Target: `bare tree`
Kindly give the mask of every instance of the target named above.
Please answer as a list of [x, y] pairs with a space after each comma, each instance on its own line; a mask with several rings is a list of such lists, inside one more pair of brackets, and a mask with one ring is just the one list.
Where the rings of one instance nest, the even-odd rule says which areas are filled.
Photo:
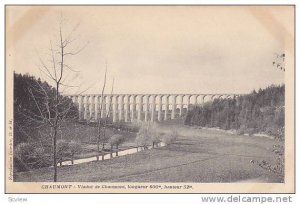
[[74, 105], [72, 101], [68, 98], [61, 95], [61, 92], [68, 88], [77, 86], [71, 85], [67, 82], [71, 74], [79, 71], [74, 70], [71, 66], [66, 63], [66, 59], [70, 56], [76, 55], [83, 50], [84, 46], [80, 48], [72, 48], [71, 44], [74, 42], [75, 38], [72, 37], [73, 32], [75, 31], [78, 26], [74, 27], [72, 31], [68, 35], [64, 35], [63, 28], [63, 22], [62, 17], [59, 26], [59, 33], [57, 43], [54, 45], [50, 39], [50, 48], [48, 53], [49, 59], [45, 60], [39, 57], [41, 66], [39, 68], [40, 72], [48, 78], [51, 84], [54, 88], [54, 101], [53, 99], [53, 95], [50, 95], [49, 92], [44, 89], [42, 85], [38, 84], [38, 88], [35, 90], [39, 90], [42, 93], [43, 97], [44, 104], [42, 105], [37, 102], [36, 96], [31, 89], [29, 90], [37, 108], [39, 110], [39, 114], [33, 119], [38, 119], [40, 122], [49, 126], [51, 130], [50, 132], [50, 136], [52, 140], [52, 147], [53, 167], [54, 171], [53, 176], [53, 181], [57, 183], [57, 166], [59, 161], [58, 156], [57, 142], [58, 138], [58, 132], [64, 121], [70, 116], [70, 112]]
[[[99, 155], [101, 151], [102, 155], [102, 161], [104, 158], [105, 140], [106, 138], [106, 130], [107, 121], [109, 117], [110, 113], [112, 96], [113, 92], [114, 84], [114, 79], [113, 79], [111, 91], [110, 96], [110, 104], [107, 111], [106, 115], [104, 119], [103, 124], [101, 124], [101, 119], [98, 120], [98, 129], [97, 146], [97, 152], [98, 152], [97, 156], [97, 160], [99, 160]], [[105, 76], [104, 74], [104, 81], [101, 94], [101, 99], [100, 110], [100, 114], [103, 110], [104, 98], [104, 92], [106, 85], [107, 63], [106, 62]], [[102, 148], [100, 151], [100, 144], [102, 140]], [[102, 138], [101, 140], [101, 136], [102, 134]]]
[[[101, 132], [101, 116], [99, 120], [98, 118], [98, 130], [97, 145], [97, 160], [99, 160], [100, 148]], [[103, 110], [104, 96], [103, 98], [104, 94], [104, 91], [106, 86], [106, 82], [107, 66], [107, 62], [106, 65], [104, 79], [101, 95], [100, 113], [101, 114]]]

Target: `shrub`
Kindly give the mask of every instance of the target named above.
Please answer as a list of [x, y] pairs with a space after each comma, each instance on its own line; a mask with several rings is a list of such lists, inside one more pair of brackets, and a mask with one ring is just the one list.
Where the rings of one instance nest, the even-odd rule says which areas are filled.
[[20, 143], [15, 147], [14, 152], [14, 167], [15, 171], [22, 171], [29, 170], [35, 168], [39, 168], [51, 164], [51, 161], [47, 156], [43, 148], [38, 146], [37, 144], [31, 143]]
[[116, 135], [112, 135], [108, 141], [111, 146], [116, 145], [118, 149], [118, 145], [124, 142], [125, 138], [123, 135], [119, 134], [114, 134]]
[[279, 132], [278, 131], [278, 127], [277, 127], [273, 125], [268, 127], [267, 127], [265, 132], [269, 135], [271, 136], [275, 136], [276, 137], [277, 136]]
[[241, 125], [241, 126], [237, 131], [237, 132], [238, 135], [242, 135], [246, 133], [246, 129], [247, 129], [245, 125]]
[[285, 129], [286, 128], [282, 127], [278, 129], [277, 133], [278, 134], [274, 137], [279, 140], [284, 140], [285, 130]]
[[248, 128], [246, 131], [246, 133], [250, 134], [248, 135], [251, 136], [257, 132], [255, 128]]
[[149, 124], [147, 123], [142, 123], [140, 129], [137, 134], [135, 141], [138, 147], [139, 146], [146, 147], [151, 144], [151, 142], [149, 132]]
[[15, 155], [16, 156], [20, 159], [25, 162], [25, 161], [29, 160], [32, 156], [34, 152], [34, 144], [28, 143], [19, 143], [16, 147], [14, 151]]
[[151, 141], [153, 149], [154, 147], [154, 146], [161, 142], [161, 135], [158, 130], [159, 128], [158, 129], [158, 124], [156, 123], [152, 123], [149, 128], [150, 141]]
[[58, 163], [60, 163], [70, 155], [69, 146], [67, 141], [65, 140], [59, 139], [61, 140], [57, 140], [57, 148], [56, 146], [57, 154], [57, 159]]
[[68, 152], [70, 153], [72, 165], [74, 162], [74, 155], [78, 152], [80, 152], [80, 143], [77, 142], [73, 140], [69, 142], [68, 147]]
[[139, 130], [137, 134], [136, 141], [137, 145], [140, 146], [147, 147], [148, 145], [152, 145], [153, 147], [160, 142], [161, 142], [161, 135], [158, 130], [159, 128], [157, 123], [145, 122], [143, 124], [142, 122]]
[[171, 144], [175, 142], [177, 140], [178, 136], [178, 131], [176, 129], [172, 129], [174, 130], [171, 130], [171, 132], [163, 135], [162, 138], [162, 142], [164, 142], [166, 144]]
[[72, 155], [74, 155], [76, 153], [80, 152], [80, 143], [77, 142], [73, 140], [69, 142], [68, 147], [69, 150]]
[[255, 163], [260, 167], [264, 169], [277, 175], [280, 180], [280, 182], [284, 182], [284, 172], [285, 167], [284, 152], [285, 152], [284, 147], [283, 145], [274, 145], [273, 148], [272, 152], [274, 153], [273, 156], [273, 161], [268, 161], [264, 160], [260, 161], [255, 160], [251, 160], [251, 163]]
[[115, 144], [116, 146], [116, 150], [117, 148], [116, 155], [117, 157], [118, 155], [118, 149], [120, 144], [124, 142], [125, 138], [124, 136], [119, 134], [116, 134], [111, 137], [110, 138], [108, 142], [110, 143], [111, 147], [111, 158], [112, 156], [112, 149]]

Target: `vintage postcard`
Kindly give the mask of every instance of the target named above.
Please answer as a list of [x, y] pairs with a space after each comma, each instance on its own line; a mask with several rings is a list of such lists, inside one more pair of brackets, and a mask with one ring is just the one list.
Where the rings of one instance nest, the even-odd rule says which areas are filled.
[[44, 5], [5, 5], [5, 18], [6, 128], [5, 193], [295, 193], [295, 96], [294, 91], [295, 53], [295, 26], [294, 21], [295, 9], [294, 5], [229, 5], [146, 5]]

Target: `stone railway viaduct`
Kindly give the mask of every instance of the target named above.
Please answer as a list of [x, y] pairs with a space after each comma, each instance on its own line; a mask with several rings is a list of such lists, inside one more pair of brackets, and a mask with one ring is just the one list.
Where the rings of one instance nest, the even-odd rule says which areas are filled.
[[[217, 98], [233, 98], [241, 94], [104, 94], [102, 100], [100, 94], [89, 94], [87, 95], [69, 95], [68, 97], [78, 106], [79, 114], [79, 120], [83, 120], [96, 121], [100, 118], [105, 118], [107, 115], [112, 118], [113, 122], [117, 122], [152, 121], [150, 122], [172, 119], [182, 116], [187, 113], [190, 105], [201, 105], [206, 102], [211, 101]], [[103, 102], [103, 108], [101, 105]]]

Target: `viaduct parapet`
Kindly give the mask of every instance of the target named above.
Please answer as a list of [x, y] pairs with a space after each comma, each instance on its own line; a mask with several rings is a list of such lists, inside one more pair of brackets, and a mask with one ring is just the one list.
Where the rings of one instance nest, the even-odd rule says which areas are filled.
[[233, 98], [242, 94], [104, 94], [102, 99], [100, 94], [91, 94], [87, 95], [68, 95], [78, 107], [79, 113], [79, 120], [84, 120], [97, 121], [99, 118], [112, 117], [113, 122], [117, 122], [152, 121], [150, 122], [172, 119], [182, 116], [187, 113], [190, 105], [201, 105], [208, 101], [212, 101], [217, 98]]

